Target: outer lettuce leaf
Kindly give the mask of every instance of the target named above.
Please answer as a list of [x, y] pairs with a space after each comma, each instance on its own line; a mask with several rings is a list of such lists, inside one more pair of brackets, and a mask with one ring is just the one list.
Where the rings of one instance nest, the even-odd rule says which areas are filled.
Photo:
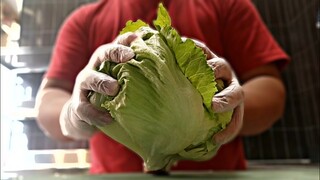
[[211, 111], [211, 101], [216, 91], [217, 93], [216, 83], [214, 80], [214, 74], [211, 68], [207, 64], [206, 60], [206, 56], [201, 48], [197, 47], [193, 41], [188, 38], [184, 43], [176, 30], [171, 26], [171, 21], [170, 17], [168, 13], [165, 9], [162, 4], [160, 4], [157, 18], [154, 22], [155, 27], [166, 40], [169, 47], [173, 50], [178, 64], [180, 68], [183, 73], [190, 81], [195, 88], [199, 91], [202, 96], [205, 106], [210, 113]]
[[187, 40], [183, 42], [177, 31], [171, 27], [171, 20], [165, 8], [160, 3], [157, 19], [153, 22], [157, 30], [152, 29], [141, 21], [128, 23], [121, 33], [132, 32], [139, 34], [139, 38], [129, 45], [134, 51], [136, 55], [133, 59], [125, 63], [116, 64], [108, 62], [102, 64], [99, 71], [110, 75], [117, 79], [121, 87], [119, 93], [113, 98], [96, 93], [92, 93], [90, 100], [98, 107], [110, 112], [115, 121], [111, 125], [98, 128], [112, 138], [128, 147], [142, 157], [148, 170], [169, 169], [173, 162], [181, 159], [204, 160], [211, 158], [216, 152], [219, 147], [212, 140], [212, 136], [225, 127], [231, 118], [231, 112], [220, 114], [214, 113], [211, 108], [211, 101], [214, 94], [218, 91], [213, 72], [206, 62], [206, 56], [200, 48], [196, 47], [192, 40]]
[[127, 32], [133, 32], [137, 30], [141, 27], [146, 26], [144, 27], [149, 27], [147, 26], [149, 25], [144, 22], [140, 20], [138, 20], [134, 22], [130, 20], [126, 23], [126, 28], [125, 28], [119, 33], [122, 34], [123, 34]]

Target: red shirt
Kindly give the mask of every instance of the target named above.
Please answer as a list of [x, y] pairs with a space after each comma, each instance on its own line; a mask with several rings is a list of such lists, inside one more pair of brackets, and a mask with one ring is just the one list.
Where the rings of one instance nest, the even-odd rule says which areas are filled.
[[[256, 10], [249, 0], [178, 0], [170, 1], [166, 0], [164, 3], [171, 17], [173, 25], [181, 35], [197, 39], [206, 43], [206, 45], [218, 55], [225, 58], [231, 65], [238, 76], [239, 76], [259, 66], [274, 62], [281, 66], [287, 62], [288, 58], [273, 38], [261, 20]], [[100, 0], [98, 2], [82, 6], [70, 15], [63, 25], [58, 36], [50, 65], [46, 77], [67, 80], [74, 83], [76, 77], [80, 70], [87, 64], [90, 57], [96, 48], [103, 44], [111, 42], [118, 34], [128, 20], [135, 20], [140, 19], [150, 24], [155, 18], [159, 1], [131, 0]], [[142, 159], [134, 153], [100, 132], [94, 135], [90, 141], [91, 159], [91, 173], [120, 172], [126, 172], [143, 171]], [[215, 157], [208, 161], [203, 162], [181, 161], [172, 170], [227, 170], [246, 169], [245, 157], [242, 142], [240, 136], [228, 144], [222, 146]]]

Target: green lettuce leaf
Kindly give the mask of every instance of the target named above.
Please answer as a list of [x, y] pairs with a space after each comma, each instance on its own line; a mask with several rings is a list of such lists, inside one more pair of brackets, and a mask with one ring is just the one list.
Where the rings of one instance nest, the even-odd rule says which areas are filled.
[[157, 18], [153, 23], [157, 30], [152, 29], [145, 23], [140, 20], [136, 22], [128, 22], [121, 33], [134, 32], [141, 37], [133, 41], [130, 46], [135, 53], [135, 57], [126, 63], [117, 64], [110, 62], [103, 62], [98, 70], [117, 79], [121, 87], [119, 93], [113, 97], [106, 96], [93, 92], [90, 96], [90, 101], [98, 107], [109, 112], [115, 121], [109, 125], [97, 127], [109, 136], [134, 151], [143, 159], [148, 170], [170, 169], [171, 165], [176, 161], [183, 159], [198, 160], [206, 160], [214, 156], [219, 146], [212, 141], [213, 135], [222, 130], [230, 120], [232, 112], [218, 114], [213, 112], [211, 105], [212, 98], [218, 90], [213, 71], [207, 64], [204, 52], [190, 39], [183, 41], [178, 33], [171, 25], [170, 17], [165, 8], [160, 3]]

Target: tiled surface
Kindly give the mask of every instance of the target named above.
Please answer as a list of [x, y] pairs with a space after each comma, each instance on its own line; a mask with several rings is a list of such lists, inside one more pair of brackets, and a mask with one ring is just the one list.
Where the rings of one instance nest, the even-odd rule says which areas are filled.
[[[287, 106], [284, 117], [269, 131], [259, 136], [245, 139], [246, 152], [249, 159], [307, 159], [311, 158], [314, 161], [319, 161], [319, 111], [319, 55], [317, 50], [319, 49], [319, 29], [316, 29], [316, 16], [319, 5], [319, 1], [315, 0], [253, 0], [267, 26], [280, 44], [292, 58], [292, 63], [284, 70], [283, 77], [288, 90], [287, 99]], [[45, 0], [41, 1], [35, 0], [24, 1], [26, 9], [22, 18], [22, 35], [21, 44], [25, 46], [53, 46], [56, 34], [60, 25], [63, 21], [65, 16], [79, 5], [91, 1], [89, 0]], [[51, 140], [44, 135], [35, 123], [28, 122], [26, 125], [26, 131], [29, 135], [29, 149], [49, 149], [64, 148], [68, 149], [77, 148], [88, 148], [87, 142], [81, 142], [62, 144]], [[36, 18], [35, 14], [41, 14], [40, 18]]]
[[319, 162], [319, 104], [319, 94], [320, 90], [319, 81], [319, 29], [316, 28], [317, 14], [318, 13], [319, 1], [315, 0], [306, 1], [302, 0], [270, 0], [266, 1], [260, 0], [253, 0], [263, 19], [268, 27], [280, 44], [291, 57], [292, 62], [284, 71], [283, 76], [286, 86], [288, 92], [287, 97], [286, 108], [284, 117], [269, 131], [257, 137], [247, 138], [245, 142], [247, 147], [246, 151], [249, 159], [278, 159], [292, 159], [309, 158], [313, 161]]
[[89, 2], [96, 1], [94, 0], [41, 0], [43, 1], [35, 0], [25, 0], [24, 3], [24, 7], [21, 18], [22, 29], [21, 38], [21, 46], [51, 46], [55, 43], [55, 38], [61, 24], [65, 19], [66, 16], [70, 13], [77, 7]]

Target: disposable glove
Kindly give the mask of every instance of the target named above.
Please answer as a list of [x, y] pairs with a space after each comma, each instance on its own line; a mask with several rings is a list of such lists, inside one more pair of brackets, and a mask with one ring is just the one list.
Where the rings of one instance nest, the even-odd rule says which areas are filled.
[[110, 114], [108, 112], [97, 109], [94, 105], [90, 103], [87, 97], [90, 91], [92, 91], [107, 95], [113, 96], [117, 94], [119, 90], [119, 85], [115, 79], [103, 73], [98, 72], [95, 70], [103, 61], [112, 61], [118, 63], [126, 62], [134, 57], [134, 53], [132, 49], [128, 47], [129, 45], [137, 36], [131, 33], [127, 33], [118, 37], [113, 43], [102, 45], [94, 52], [85, 68], [81, 70], [77, 77], [72, 95], [69, 101], [64, 106], [60, 115], [60, 124], [63, 135], [76, 139], [89, 139], [96, 130], [95, 125], [105, 125], [111, 123], [112, 119]]
[[222, 145], [232, 140], [239, 132], [242, 126], [243, 122], [244, 107], [243, 105], [244, 97], [244, 93], [242, 88], [233, 70], [227, 61], [221, 58], [216, 55], [203, 43], [199, 41], [195, 40], [194, 41], [198, 47], [202, 48], [207, 56], [207, 62], [209, 66], [213, 69], [215, 77], [217, 80], [221, 79], [224, 83], [224, 89], [220, 92], [214, 95], [212, 102], [212, 107], [213, 111], [218, 113], [233, 110], [232, 118], [230, 122], [225, 129], [213, 136], [213, 141], [220, 145]]

